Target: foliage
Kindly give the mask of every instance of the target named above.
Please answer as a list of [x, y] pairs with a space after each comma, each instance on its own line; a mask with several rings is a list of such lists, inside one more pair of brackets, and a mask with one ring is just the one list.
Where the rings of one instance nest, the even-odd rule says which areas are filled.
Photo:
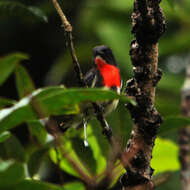
[[[118, 95], [114, 92], [101, 89], [86, 89], [74, 87], [68, 89], [75, 81], [69, 52], [65, 50], [62, 38], [64, 34], [58, 32], [59, 19], [54, 22], [56, 15], [50, 2], [44, 1], [39, 2], [8, 0], [0, 0], [0, 14], [6, 21], [0, 20], [0, 27], [12, 32], [10, 26], [14, 28], [15, 37], [7, 34], [4, 45], [2, 40], [1, 55], [8, 54], [0, 57], [0, 89], [6, 89], [10, 84], [16, 88], [18, 98], [11, 89], [1, 90], [2, 94], [0, 98], [0, 190], [44, 189], [59, 190], [85, 189], [82, 174], [86, 174], [90, 178], [96, 176], [96, 180], [100, 181], [106, 173], [107, 162], [110, 158], [110, 146], [102, 134], [98, 123], [94, 120], [90, 121], [87, 128], [89, 147], [84, 147], [83, 142], [84, 137], [83, 130], [69, 129], [60, 139], [62, 149], [55, 147], [56, 143], [48, 133], [45, 127], [43, 118], [53, 115], [67, 114], [67, 115], [80, 113], [80, 104], [93, 101], [120, 99], [120, 104], [115, 112], [111, 113], [107, 120], [111, 125], [113, 132], [121, 141], [121, 145], [125, 147], [131, 131], [132, 122], [128, 113], [123, 104], [127, 102], [135, 103], [124, 95]], [[178, 172], [179, 168], [178, 157], [177, 136], [179, 127], [190, 125], [190, 119], [180, 116], [180, 91], [183, 81], [184, 69], [186, 65], [185, 58], [188, 58], [188, 52], [190, 48], [189, 38], [189, 17], [190, 3], [186, 1], [162, 1], [162, 5], [169, 25], [166, 34], [160, 41], [160, 66], [163, 70], [163, 77], [158, 86], [156, 101], [156, 107], [163, 117], [164, 121], [158, 134], [162, 137], [157, 139], [153, 154], [152, 166], [155, 170], [155, 174], [167, 171], [176, 171], [175, 179], [175, 186], [169, 182], [158, 189], [174, 189], [179, 185]], [[120, 0], [106, 0], [104, 1], [83, 1], [79, 6], [71, 9], [77, 14], [70, 17], [73, 22], [78, 56], [84, 70], [89, 67], [92, 47], [100, 43], [106, 44], [112, 48], [120, 67], [124, 84], [131, 75], [132, 71], [129, 53], [130, 43], [132, 39], [130, 15], [132, 11], [132, 1]], [[43, 180], [52, 168], [61, 172], [65, 179], [65, 183], [61, 186], [61, 180], [56, 179], [57, 185]], [[114, 187], [118, 178], [123, 172], [123, 167], [118, 163], [115, 169], [116, 173], [113, 180], [112, 187]], [[68, 14], [75, 1], [64, 2], [64, 8]], [[168, 59], [174, 55], [184, 59], [179, 63], [175, 58], [173, 63]], [[18, 38], [29, 39], [23, 44]], [[26, 36], [19, 31], [27, 29]], [[48, 88], [41, 84], [44, 78]], [[25, 51], [25, 53], [9, 53], [16, 51]], [[37, 35], [32, 35], [37, 27]], [[17, 27], [13, 24], [13, 20], [17, 23]], [[20, 47], [19, 42], [25, 47]], [[23, 22], [20, 26], [18, 21]], [[31, 34], [27, 33], [31, 29]], [[57, 85], [61, 83], [65, 85]]]

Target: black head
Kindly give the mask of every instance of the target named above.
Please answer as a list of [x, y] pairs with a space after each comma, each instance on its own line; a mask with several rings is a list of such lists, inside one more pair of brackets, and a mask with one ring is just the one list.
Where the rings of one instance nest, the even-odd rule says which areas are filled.
[[108, 47], [104, 45], [100, 45], [102, 46], [97, 46], [93, 48], [93, 62], [94, 60], [97, 56], [99, 56], [108, 63], [112, 65], [117, 65], [116, 62], [116, 61], [111, 49]]

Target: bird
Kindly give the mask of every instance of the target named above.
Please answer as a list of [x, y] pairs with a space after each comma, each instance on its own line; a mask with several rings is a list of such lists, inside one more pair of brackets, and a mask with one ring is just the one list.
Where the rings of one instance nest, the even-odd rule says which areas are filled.
[[[84, 77], [85, 82], [89, 88], [100, 88], [109, 89], [114, 91], [120, 94], [121, 90], [122, 82], [121, 83], [120, 71], [117, 65], [117, 63], [112, 51], [108, 46], [104, 45], [100, 45], [93, 48], [92, 67], [86, 74]], [[80, 113], [78, 114], [73, 115], [55, 116], [52, 117], [57, 123], [58, 126], [60, 126], [61, 131], [64, 132], [71, 127], [78, 128], [79, 128], [83, 125], [86, 126], [86, 124], [94, 115], [94, 109], [91, 103], [87, 103], [81, 103], [80, 109]], [[119, 100], [110, 100], [112, 101], [95, 102], [102, 108], [103, 112], [103, 115], [106, 116], [114, 110], [115, 110], [118, 104]]]

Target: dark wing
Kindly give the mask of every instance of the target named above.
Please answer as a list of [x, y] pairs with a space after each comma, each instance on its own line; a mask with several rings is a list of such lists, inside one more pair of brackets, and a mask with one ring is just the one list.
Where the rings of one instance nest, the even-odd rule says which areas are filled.
[[102, 78], [99, 72], [96, 68], [93, 68], [89, 70], [84, 77], [85, 82], [87, 83], [88, 87], [94, 88], [95, 87], [102, 87]]

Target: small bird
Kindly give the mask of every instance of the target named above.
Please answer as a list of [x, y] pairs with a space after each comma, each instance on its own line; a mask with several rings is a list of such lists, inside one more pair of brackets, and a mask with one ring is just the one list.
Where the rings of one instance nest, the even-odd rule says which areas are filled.
[[[118, 67], [114, 56], [111, 49], [104, 45], [100, 45], [102, 46], [97, 46], [93, 48], [93, 65], [92, 69], [90, 69], [84, 77], [85, 82], [87, 83], [88, 87], [94, 88], [98, 87], [98, 88], [102, 87], [104, 88], [113, 90], [120, 94], [121, 88], [121, 83], [120, 72]], [[80, 114], [72, 115], [59, 116], [55, 116], [54, 118], [62, 131], [65, 132], [68, 128], [73, 127], [77, 128], [81, 126], [82, 124], [86, 125], [86, 121], [87, 121], [92, 117], [90, 116], [94, 116], [94, 109], [91, 103], [83, 103], [80, 107]], [[105, 116], [107, 115], [114, 110], [117, 106], [119, 100], [111, 100], [113, 101], [100, 102], [96, 102], [102, 109]]]

